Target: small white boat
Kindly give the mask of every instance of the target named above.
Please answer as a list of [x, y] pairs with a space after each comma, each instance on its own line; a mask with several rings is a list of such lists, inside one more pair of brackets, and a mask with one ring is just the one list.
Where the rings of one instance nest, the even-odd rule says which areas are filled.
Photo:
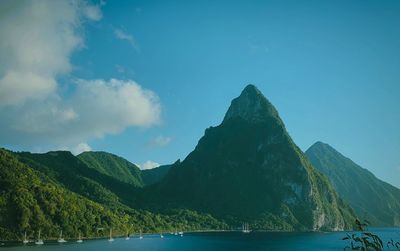
[[114, 240], [112, 237], [112, 228], [110, 228], [110, 233], [108, 241], [111, 242], [115, 241]]
[[164, 236], [161, 232], [160, 237], [160, 238], [164, 238]]
[[44, 244], [43, 240], [38, 240], [34, 243], [37, 245], [43, 245]]
[[62, 229], [60, 232], [60, 235], [57, 241], [59, 243], [66, 243], [67, 242], [62, 236]]
[[142, 230], [140, 230], [140, 234], [139, 239], [143, 239], [142, 232]]
[[179, 233], [180, 236], [183, 236], [183, 232], [181, 230]]
[[39, 230], [38, 234], [38, 238], [36, 242], [35, 240], [35, 244], [38, 245], [43, 245], [44, 244], [43, 240], [40, 239], [40, 237], [41, 231]]
[[82, 243], [83, 241], [81, 237], [81, 235], [79, 232], [79, 236], [76, 242], [78, 243]]
[[250, 233], [249, 224], [247, 223], [243, 223], [242, 228], [242, 232], [245, 233]]
[[25, 244], [29, 243], [29, 240], [27, 238], [27, 234], [25, 231], [23, 242], [23, 244]]
[[128, 231], [125, 238], [125, 240], [129, 240], [130, 239], [130, 235]]

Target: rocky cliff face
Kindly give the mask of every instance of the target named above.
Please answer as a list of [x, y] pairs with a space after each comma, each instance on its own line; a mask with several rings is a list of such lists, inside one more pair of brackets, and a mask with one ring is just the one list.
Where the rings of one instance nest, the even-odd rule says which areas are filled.
[[153, 189], [153, 196], [157, 198], [161, 197], [163, 207], [187, 207], [228, 219], [233, 222], [250, 221], [253, 228], [273, 230], [341, 230], [350, 226], [353, 219], [352, 211], [340, 200], [325, 176], [315, 170], [298, 147], [294, 143], [287, 132], [283, 123], [274, 107], [255, 86], [249, 85], [242, 92], [240, 96], [232, 101], [223, 121], [219, 126], [208, 128], [196, 147], [182, 163], [171, 168], [169, 173], [164, 180]]

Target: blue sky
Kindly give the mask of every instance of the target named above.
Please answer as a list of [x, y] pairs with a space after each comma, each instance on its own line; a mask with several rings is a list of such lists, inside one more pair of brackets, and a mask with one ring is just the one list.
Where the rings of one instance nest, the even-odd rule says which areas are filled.
[[[65, 73], [55, 73], [59, 97], [74, 96], [75, 87], [69, 83], [75, 79], [133, 81], [156, 96], [160, 112], [156, 123], [152, 116], [141, 122], [128, 121], [115, 130], [108, 128], [94, 135], [82, 135], [82, 141], [94, 150], [108, 151], [122, 156], [135, 163], [142, 164], [148, 161], [165, 164], [184, 158], [195, 146], [207, 127], [217, 125], [221, 122], [230, 102], [249, 83], [255, 84], [277, 108], [292, 138], [304, 151], [315, 142], [319, 140], [329, 144], [382, 179], [400, 187], [400, 112], [400, 70], [400, 2], [394, 1], [108, 1], [104, 3], [93, 2], [89, 14], [79, 27], [72, 27], [84, 42], [82, 46], [72, 48], [67, 54], [71, 69]], [[26, 144], [12, 139], [13, 134], [2, 144], [16, 150], [48, 149], [53, 143]]]

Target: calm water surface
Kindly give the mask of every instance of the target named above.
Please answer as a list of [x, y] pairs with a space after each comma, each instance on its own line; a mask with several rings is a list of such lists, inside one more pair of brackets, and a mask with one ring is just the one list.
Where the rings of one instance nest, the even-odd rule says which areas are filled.
[[[158, 235], [145, 235], [143, 239], [134, 237], [129, 240], [117, 237], [113, 243], [106, 240], [98, 240], [86, 241], [80, 244], [71, 241], [65, 244], [47, 243], [41, 246], [30, 245], [24, 246], [3, 246], [1, 250], [30, 251], [36, 250], [81, 251], [102, 251], [135, 250], [154, 251], [158, 250], [175, 251], [185, 250], [198, 251], [229, 250], [229, 251], [258, 250], [280, 250], [284, 251], [289, 250], [312, 251], [316, 250], [320, 251], [337, 250], [342, 250], [347, 242], [340, 240], [345, 234], [345, 232], [326, 233], [255, 233], [245, 234], [237, 232], [220, 232], [216, 233], [187, 233], [183, 237], [165, 234], [163, 239]], [[380, 236], [385, 242], [392, 238], [396, 240], [400, 240], [400, 229], [388, 228], [383, 229], [369, 229]]]

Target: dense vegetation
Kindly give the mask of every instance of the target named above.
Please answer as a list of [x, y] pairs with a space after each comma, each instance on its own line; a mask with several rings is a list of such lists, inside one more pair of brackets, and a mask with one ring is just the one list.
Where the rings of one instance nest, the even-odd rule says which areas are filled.
[[350, 208], [339, 199], [326, 177], [315, 170], [289, 136], [276, 110], [254, 86], [248, 86], [237, 99], [233, 100], [222, 124], [216, 127], [208, 128], [196, 147], [182, 163], [174, 165], [163, 180], [159, 183], [144, 189], [143, 198], [144, 204], [151, 210], [162, 210], [166, 208], [182, 207], [209, 213], [219, 218], [223, 218], [233, 225], [238, 225], [244, 221], [250, 222], [252, 228], [263, 230], [336, 230], [346, 228], [350, 228], [354, 219], [354, 215]]
[[[44, 238], [56, 238], [61, 230], [67, 238], [76, 238], [79, 233], [86, 237], [94, 237], [108, 235], [108, 229], [112, 227], [115, 234], [123, 235], [127, 233], [138, 233], [140, 229], [144, 231], [156, 232], [171, 231], [177, 229], [183, 230], [226, 229], [227, 225], [206, 214], [201, 214], [188, 210], [171, 210], [162, 215], [151, 213], [147, 211], [133, 209], [121, 203], [113, 203], [109, 206], [92, 201], [88, 197], [108, 195], [102, 192], [92, 194], [80, 195], [67, 189], [65, 185], [59, 182], [58, 172], [50, 172], [53, 167], [41, 165], [39, 171], [20, 161], [21, 156], [0, 148], [0, 235], [2, 239], [21, 239], [25, 230], [30, 238], [34, 238], [40, 229]], [[23, 153], [23, 159], [27, 162], [27, 153]], [[118, 201], [118, 197], [113, 193], [111, 197]], [[104, 199], [98, 198], [97, 201], [106, 201], [110, 198]], [[51, 155], [61, 157], [52, 151]], [[60, 158], [60, 162], [64, 161], [64, 158]], [[75, 172], [71, 170], [65, 174]], [[97, 229], [105, 229], [100, 231]]]
[[92, 236], [96, 234], [96, 227], [108, 227], [113, 226], [120, 228], [127, 223], [127, 219], [118, 214], [118, 212], [113, 212], [101, 205], [69, 191], [53, 182], [45, 176], [35, 171], [19, 161], [10, 153], [4, 150], [0, 150], [0, 188], [1, 192], [0, 203], [0, 237], [8, 239], [15, 239], [20, 238], [25, 230], [31, 236], [41, 228], [43, 236], [56, 236], [59, 230], [63, 229], [66, 234], [75, 236], [80, 232], [86, 236]]
[[344, 156], [327, 144], [317, 142], [306, 151], [306, 154], [313, 165], [316, 168], [328, 177], [338, 193], [344, 200], [348, 202], [358, 215], [364, 219], [368, 219], [372, 226], [400, 226], [400, 189], [378, 179], [372, 173], [356, 164], [351, 160]]
[[67, 189], [79, 194], [99, 203], [112, 207], [120, 207], [122, 204], [130, 206], [134, 206], [134, 197], [131, 193], [135, 191], [136, 187], [130, 184], [118, 180], [107, 175], [103, 174], [92, 168], [89, 168], [86, 164], [69, 152], [65, 151], [55, 151], [42, 154], [34, 154], [26, 152], [17, 153], [18, 159], [31, 167], [39, 171], [56, 182], [63, 185]]
[[104, 152], [95, 152], [92, 151], [79, 154], [77, 157], [82, 161], [89, 167], [94, 169], [103, 174], [107, 175], [116, 179], [123, 182], [131, 184], [135, 186], [139, 187], [143, 186], [143, 183], [140, 169], [135, 165], [123, 158], [110, 153]]

